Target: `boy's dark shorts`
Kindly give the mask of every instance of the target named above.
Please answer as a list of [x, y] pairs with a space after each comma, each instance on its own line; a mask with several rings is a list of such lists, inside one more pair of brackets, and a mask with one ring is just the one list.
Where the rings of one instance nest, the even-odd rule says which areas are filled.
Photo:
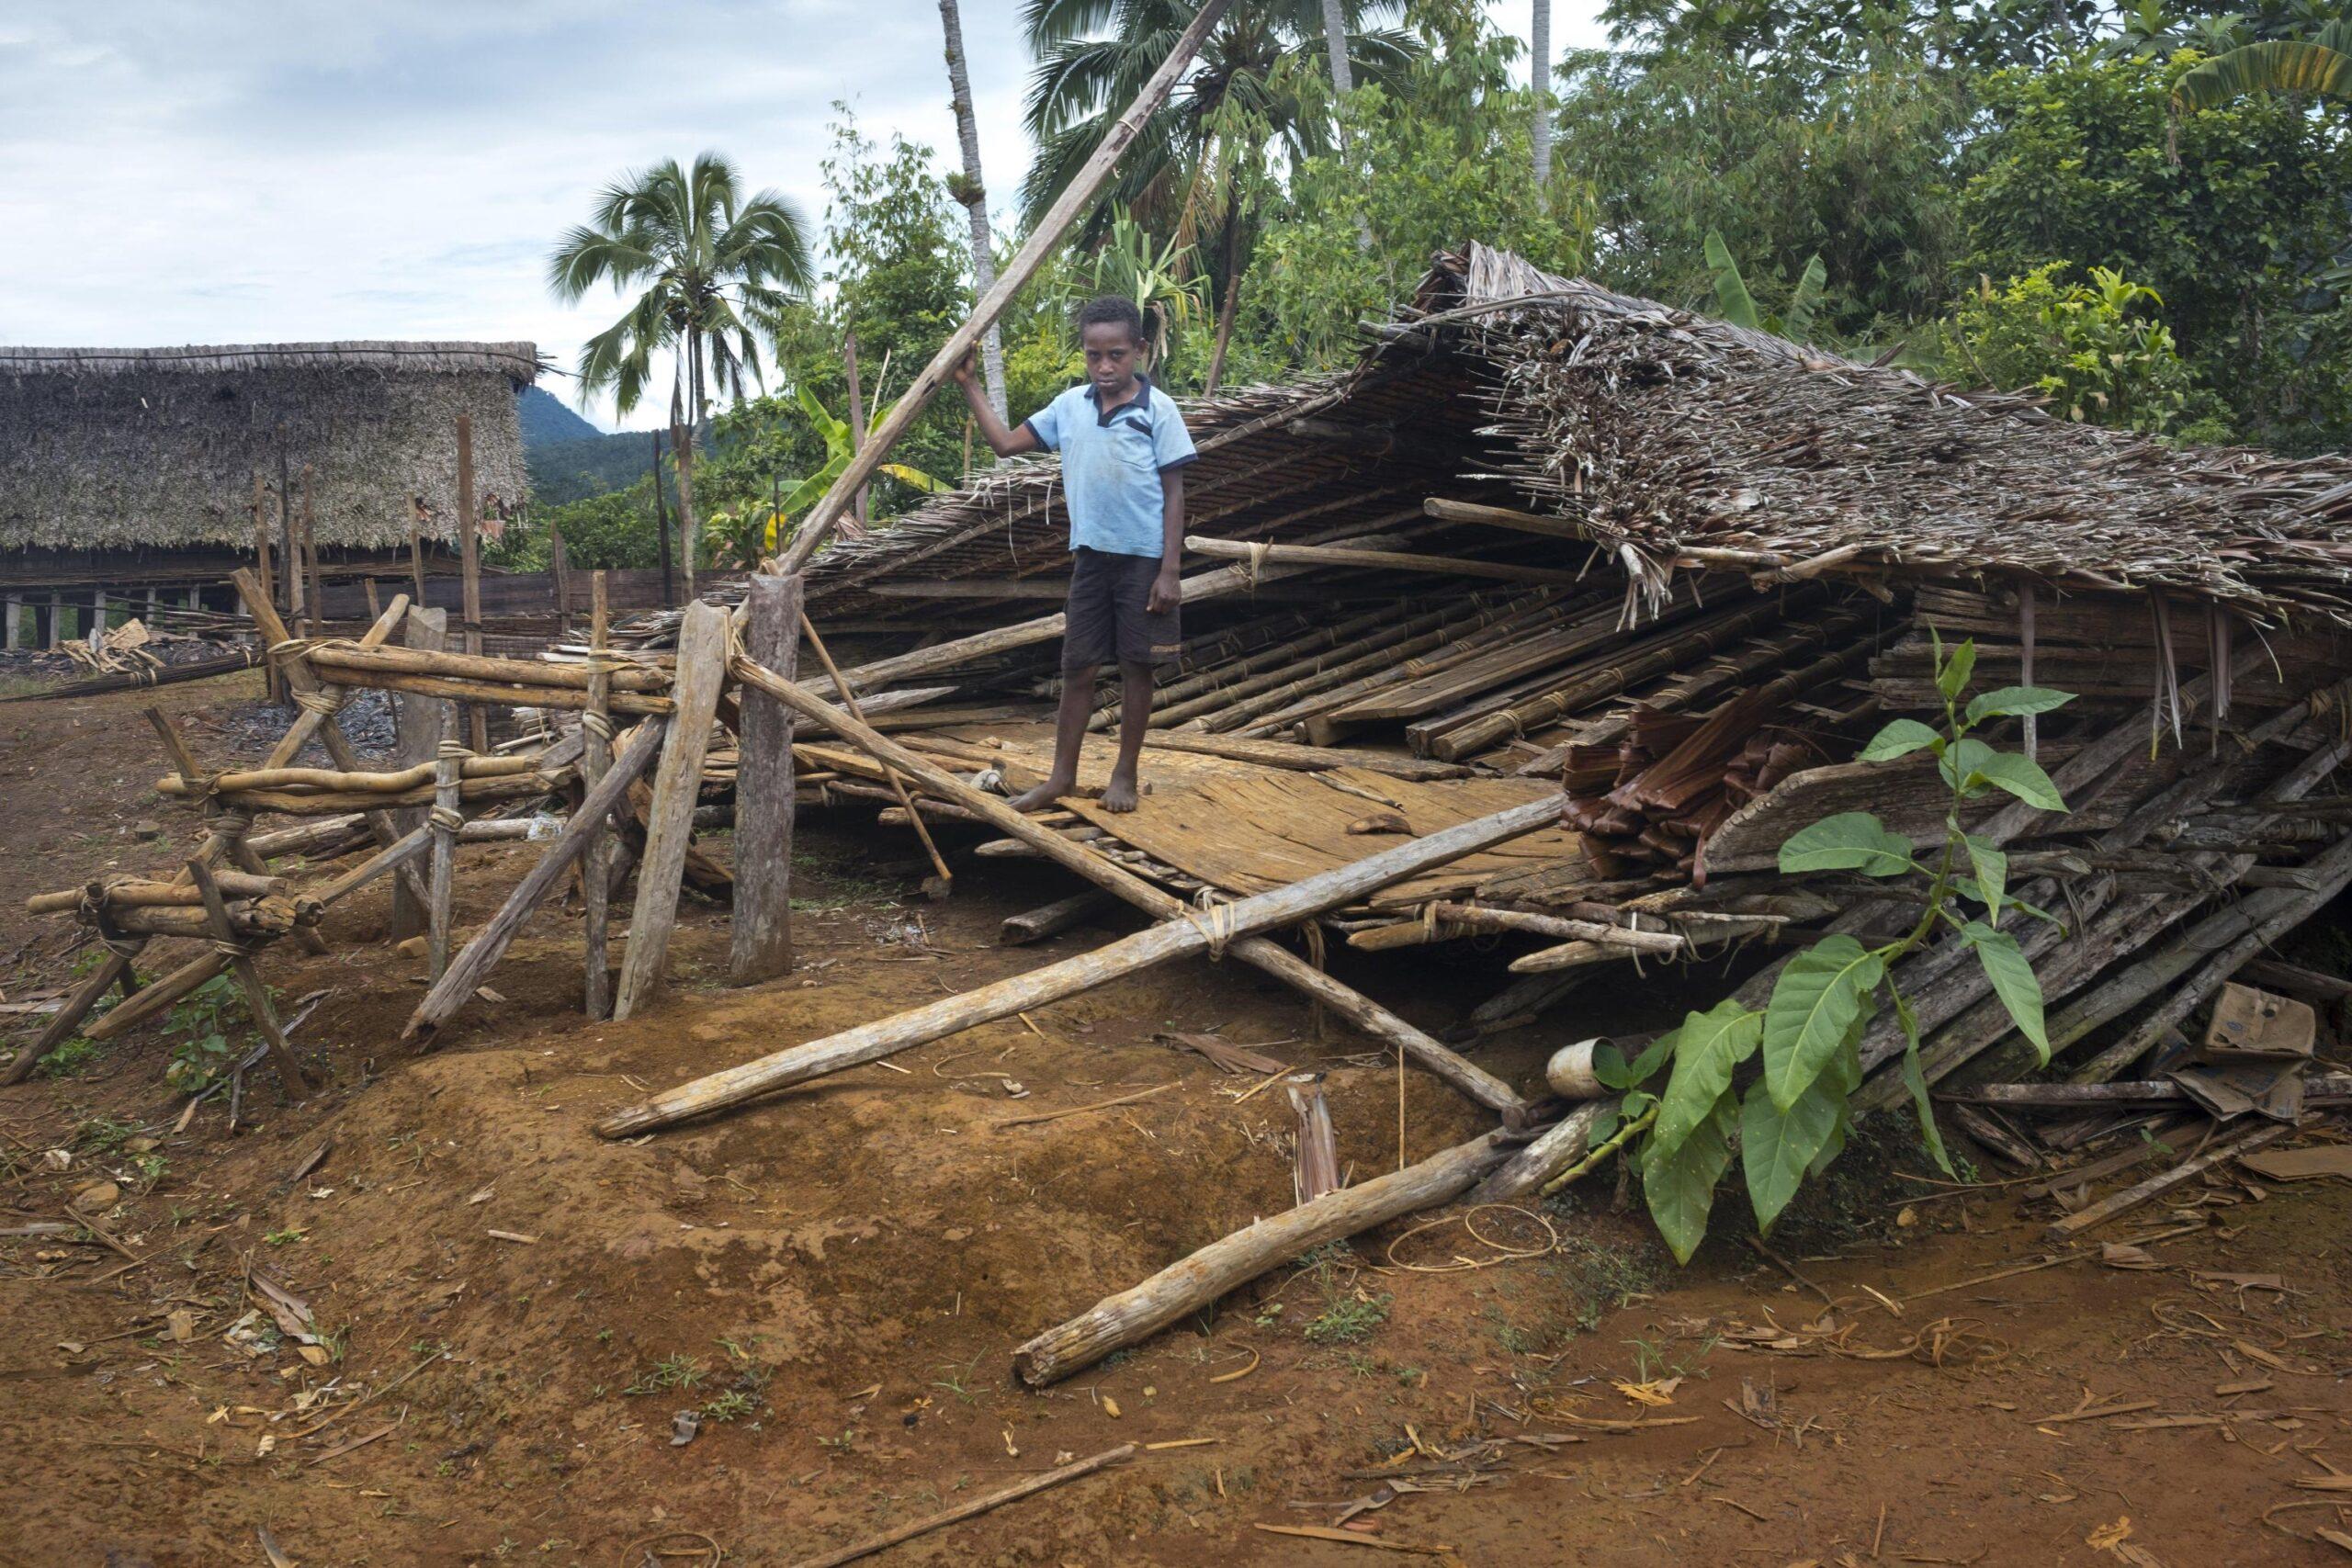
[[1065, 671], [1108, 663], [1155, 665], [1173, 660], [1181, 644], [1180, 608], [1155, 614], [1148, 609], [1150, 589], [1161, 568], [1159, 558], [1111, 553], [1082, 547], [1074, 551], [1074, 564], [1066, 614], [1066, 627], [1061, 663]]

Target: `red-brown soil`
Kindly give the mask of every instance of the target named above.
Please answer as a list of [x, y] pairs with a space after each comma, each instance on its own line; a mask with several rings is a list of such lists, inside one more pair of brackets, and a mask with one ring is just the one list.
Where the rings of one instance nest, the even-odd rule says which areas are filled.
[[[1019, 863], [978, 862], [944, 906], [867, 866], [910, 852], [888, 833], [809, 826], [799, 973], [749, 991], [724, 987], [724, 914], [689, 898], [667, 993], [648, 1016], [616, 1026], [580, 1019], [576, 909], [548, 908], [432, 1055], [396, 1042], [423, 976], [385, 944], [379, 889], [329, 916], [326, 956], [274, 949], [265, 970], [288, 999], [330, 991], [297, 1038], [333, 1086], [295, 1108], [258, 1072], [233, 1136], [217, 1098], [177, 1134], [166, 1032], [151, 1029], [63, 1076], [0, 1090], [0, 1228], [59, 1217], [70, 1194], [104, 1177], [125, 1193], [102, 1224], [145, 1262], [54, 1237], [0, 1241], [0, 1563], [263, 1563], [262, 1530], [297, 1564], [587, 1563], [695, 1562], [788, 1563], [1103, 1448], [1196, 1439], [891, 1550], [888, 1563], [1373, 1563], [1393, 1555], [1256, 1529], [1329, 1526], [1345, 1505], [1479, 1436], [1507, 1439], [1490, 1479], [1402, 1495], [1359, 1517], [1376, 1540], [1484, 1563], [2263, 1563], [2336, 1561], [2337, 1495], [2297, 1486], [2351, 1464], [2346, 1190], [2214, 1183], [2190, 1191], [2202, 1231], [2147, 1245], [2155, 1270], [2080, 1262], [1979, 1280], [2041, 1255], [2046, 1210], [1993, 1190], [1937, 1198], [1902, 1128], [1861, 1152], [1772, 1249], [1838, 1304], [1822, 1334], [1823, 1299], [1735, 1238], [1678, 1273], [1602, 1175], [1544, 1213], [1560, 1245], [1544, 1255], [1454, 1273], [1400, 1269], [1494, 1255], [1454, 1225], [1390, 1245], [1404, 1226], [1267, 1280], [1107, 1365], [1036, 1393], [1010, 1376], [1013, 1344], [1290, 1198], [1287, 1106], [1152, 1034], [1205, 1029], [1329, 1071], [1342, 1160], [1367, 1173], [1397, 1159], [1396, 1074], [1344, 1040], [1317, 1046], [1305, 1010], [1249, 970], [1183, 965], [946, 1041], [703, 1123], [616, 1145], [588, 1131], [597, 1114], [658, 1088], [1099, 942], [1084, 930], [1037, 951], [994, 947], [996, 922], [1067, 887]], [[159, 758], [132, 698], [0, 708], [0, 949], [11, 998], [62, 977], [62, 932], [23, 916], [20, 898], [105, 870], [164, 868], [192, 826], [149, 793]], [[1342, 970], [1432, 1026], [1499, 984], [1497, 960], [1467, 950]], [[231, 1343], [250, 1263], [307, 1300], [329, 1345], [325, 1365]], [[1661, 1004], [1632, 976], [1482, 1057], [1522, 1078], [1565, 1032], [1654, 1021]], [[1407, 1080], [1409, 1158], [1474, 1134], [1480, 1118], [1431, 1080]], [[527, 845], [467, 862], [462, 919], [484, 919], [529, 856]], [[205, 720], [220, 683], [164, 693], [209, 759], [227, 754]], [[1132, 1104], [1025, 1127], [997, 1122], [1173, 1084]], [[1481, 1232], [1516, 1245], [1548, 1239], [1524, 1217], [1482, 1214]], [[2184, 1223], [2158, 1208], [2098, 1232], [2119, 1241]], [[2053, 1424], [2088, 1393], [2140, 1410]], [[1612, 1385], [1680, 1378], [1653, 1408]], [[675, 1414], [707, 1412], [692, 1442], [671, 1445]], [[1771, 1323], [1792, 1330], [1779, 1348], [1747, 1343]], [[2276, 1275], [2283, 1291], [2198, 1274]]]

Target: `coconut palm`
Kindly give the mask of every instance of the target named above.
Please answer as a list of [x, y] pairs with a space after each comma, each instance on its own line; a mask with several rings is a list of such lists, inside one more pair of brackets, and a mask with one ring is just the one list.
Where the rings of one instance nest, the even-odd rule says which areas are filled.
[[2205, 61], [2184, 74], [2175, 88], [2174, 104], [2183, 110], [2209, 109], [2244, 94], [2258, 90], [2307, 91], [2343, 99], [2352, 99], [2352, 20], [2332, 20], [2311, 39], [2272, 39], [2244, 45]]
[[578, 370], [585, 391], [610, 391], [621, 415], [635, 409], [652, 381], [652, 360], [659, 352], [673, 355], [673, 412], [688, 409], [697, 428], [704, 423], [712, 389], [741, 398], [746, 381], [761, 376], [760, 347], [790, 299], [808, 288], [814, 277], [805, 219], [773, 189], [743, 197], [734, 165], [718, 153], [706, 152], [686, 170], [673, 159], [631, 172], [600, 196], [592, 223], [571, 230], [549, 258], [549, 288], [565, 303], [576, 302], [598, 283], [640, 291], [621, 320], [586, 343]]
[[[951, 90], [951, 103], [956, 124], [963, 171], [960, 182], [950, 178], [951, 195], [967, 209], [976, 297], [985, 297], [995, 283], [995, 268], [978, 132], [967, 72], [957, 0], [939, 0]], [[1007, 416], [1007, 398], [1000, 330], [992, 322], [981, 341], [983, 369], [988, 400], [1001, 420]]]

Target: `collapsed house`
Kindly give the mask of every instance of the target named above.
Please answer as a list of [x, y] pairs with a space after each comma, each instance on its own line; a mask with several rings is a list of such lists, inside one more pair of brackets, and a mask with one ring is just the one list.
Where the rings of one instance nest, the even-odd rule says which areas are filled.
[[480, 516], [513, 515], [529, 493], [514, 396], [539, 374], [537, 353], [530, 343], [350, 342], [131, 349], [0, 347], [0, 607], [6, 645], [52, 646], [117, 612], [211, 625], [202, 615], [173, 617], [169, 610], [236, 609], [217, 587], [238, 566], [275, 561], [274, 596], [289, 615], [305, 608], [306, 573], [286, 566], [317, 555], [316, 575], [346, 582], [368, 572], [407, 577], [413, 550], [456, 538], [459, 464], [449, 434], [460, 415], [469, 423]]
[[[2212, 1120], [2215, 1147], [2069, 1216], [2077, 1229], [2269, 1141], [2352, 1082], [2273, 1071], [2258, 1086], [2132, 1073], [2238, 976], [2333, 1007], [2352, 986], [2262, 955], [2352, 882], [2347, 805], [2329, 782], [2351, 752], [2351, 462], [2172, 446], [2052, 420], [2029, 397], [1962, 391], [1563, 278], [1476, 245], [1440, 265], [1348, 374], [1194, 404], [1187, 642], [1152, 720], [1141, 809], [1113, 816], [1082, 795], [1026, 818], [1002, 803], [1046, 772], [1068, 530], [1054, 462], [1016, 460], [866, 538], [835, 543], [804, 575], [734, 584], [735, 615], [706, 602], [519, 660], [401, 646], [398, 601], [359, 638], [286, 646], [281, 659], [305, 711], [264, 769], [217, 774], [175, 751], [168, 794], [203, 805], [234, 886], [102, 885], [45, 897], [97, 928], [113, 952], [15, 1072], [18, 1077], [161, 937], [197, 936], [206, 948], [98, 1021], [116, 1033], [274, 941], [311, 932], [321, 906], [395, 872], [432, 921], [434, 984], [409, 1022], [413, 1039], [449, 1028], [532, 911], [580, 875], [585, 1010], [626, 1018], [656, 994], [684, 881], [733, 891], [735, 979], [753, 983], [789, 970], [789, 836], [796, 808], [868, 809], [917, 834], [943, 887], [1008, 855], [1049, 861], [1076, 878], [1070, 897], [1007, 922], [1007, 942], [1029, 941], [1124, 902], [1149, 923], [1094, 950], [663, 1090], [598, 1122], [605, 1136], [639, 1136], [1167, 963], [1206, 955], [1270, 973], [1497, 1116], [1494, 1132], [1358, 1187], [1322, 1190], [1021, 1346], [1014, 1365], [1035, 1384], [1067, 1375], [1318, 1243], [1468, 1192], [1483, 1202], [1548, 1190], [1586, 1168], [1604, 1099], [1574, 1103], [1477, 1062], [1478, 1041], [1571, 995], [1746, 942], [1761, 961], [1740, 990], [1759, 997], [1786, 947], [1910, 921], [1917, 890], [1841, 873], [1782, 874], [1779, 848], [1799, 828], [1860, 807], [1922, 843], [1941, 843], [1949, 792], [1924, 754], [1883, 765], [1849, 760], [1886, 719], [1941, 712], [1931, 644], [1973, 638], [1983, 683], [2056, 686], [2077, 700], [2012, 728], [2065, 795], [2064, 813], [1996, 795], [1967, 825], [2008, 852], [2016, 890], [2064, 918], [2015, 929], [2048, 997], [2055, 1079], [2025, 1083], [2035, 1058], [1961, 940], [1931, 941], [1901, 961], [1927, 1077], [1973, 1138], [2025, 1164], [2182, 1117]], [[1419, 947], [1475, 938], [1498, 948], [1495, 995], [1442, 1041], [1325, 971], [1328, 950]], [[494, 919], [452, 952], [447, 892], [459, 846], [552, 796], [568, 818]], [[396, 692], [413, 746], [401, 773], [290, 767], [337, 701], [366, 686]], [[431, 739], [446, 701], [581, 716], [544, 751], [497, 758]], [[1903, 1100], [1896, 1019], [1863, 1034], [1859, 1111]], [[363, 863], [309, 891], [272, 880], [263, 843], [321, 858], [374, 846]], [[698, 807], [732, 799], [733, 876], [691, 843]], [[635, 873], [634, 912], [616, 978], [605, 953], [608, 910]], [[240, 586], [272, 647], [285, 630], [249, 575]], [[1107, 735], [1081, 764], [1081, 789], [1108, 771]], [[2029, 1136], [2013, 1118], [2045, 1110], [2064, 1120]], [[253, 834], [269, 812], [308, 824]]]

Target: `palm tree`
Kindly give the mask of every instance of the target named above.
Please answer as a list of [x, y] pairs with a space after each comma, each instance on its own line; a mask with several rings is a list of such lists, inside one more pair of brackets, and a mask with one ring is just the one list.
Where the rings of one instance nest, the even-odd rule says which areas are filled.
[[[961, 182], [951, 180], [951, 194], [967, 208], [969, 220], [976, 298], [985, 297], [995, 284], [995, 269], [978, 133], [967, 67], [957, 0], [939, 0], [944, 38], [944, 51], [963, 167]], [[1001, 334], [992, 322], [982, 341], [983, 373], [988, 400], [1001, 421], [1008, 416]]]
[[652, 357], [662, 351], [673, 355], [673, 409], [690, 408], [695, 427], [704, 423], [712, 389], [741, 398], [746, 379], [761, 378], [759, 342], [773, 338], [775, 322], [788, 301], [814, 281], [806, 221], [793, 206], [771, 189], [743, 197], [734, 165], [717, 152], [703, 152], [684, 170], [673, 159], [632, 172], [601, 194], [592, 223], [571, 230], [548, 259], [548, 287], [567, 305], [602, 281], [622, 293], [641, 289], [621, 320], [586, 343], [578, 369], [584, 391], [610, 391], [624, 416], [637, 406], [652, 380]]
[[[1123, 156], [1118, 172], [1076, 234], [1080, 246], [1102, 240], [1116, 212], [1127, 212], [1183, 244], [1216, 233], [1224, 266], [1218, 353], [1212, 361], [1211, 386], [1219, 371], [1243, 265], [1243, 172], [1262, 167], [1275, 150], [1293, 162], [1328, 147], [1330, 123], [1319, 107], [1310, 107], [1292, 86], [1328, 51], [1324, 0], [1250, 0], [1234, 6], [1216, 26], [1184, 80]], [[1022, 189], [1025, 215], [1034, 220], [1068, 185], [1119, 114], [1161, 62], [1197, 8], [1186, 0], [1024, 0], [1023, 26], [1037, 65], [1029, 91], [1025, 119], [1039, 151]], [[1349, 80], [1392, 81], [1419, 47], [1410, 34], [1396, 28], [1366, 26], [1367, 17], [1397, 12], [1400, 0], [1335, 0], [1351, 29], [1339, 62]]]
[[2199, 64], [2183, 75], [2174, 89], [2174, 106], [2182, 110], [2207, 109], [2254, 90], [2308, 91], [2342, 99], [2352, 99], [2352, 20], [2338, 19], [2328, 24], [2310, 39], [2270, 39], [2232, 49]]

